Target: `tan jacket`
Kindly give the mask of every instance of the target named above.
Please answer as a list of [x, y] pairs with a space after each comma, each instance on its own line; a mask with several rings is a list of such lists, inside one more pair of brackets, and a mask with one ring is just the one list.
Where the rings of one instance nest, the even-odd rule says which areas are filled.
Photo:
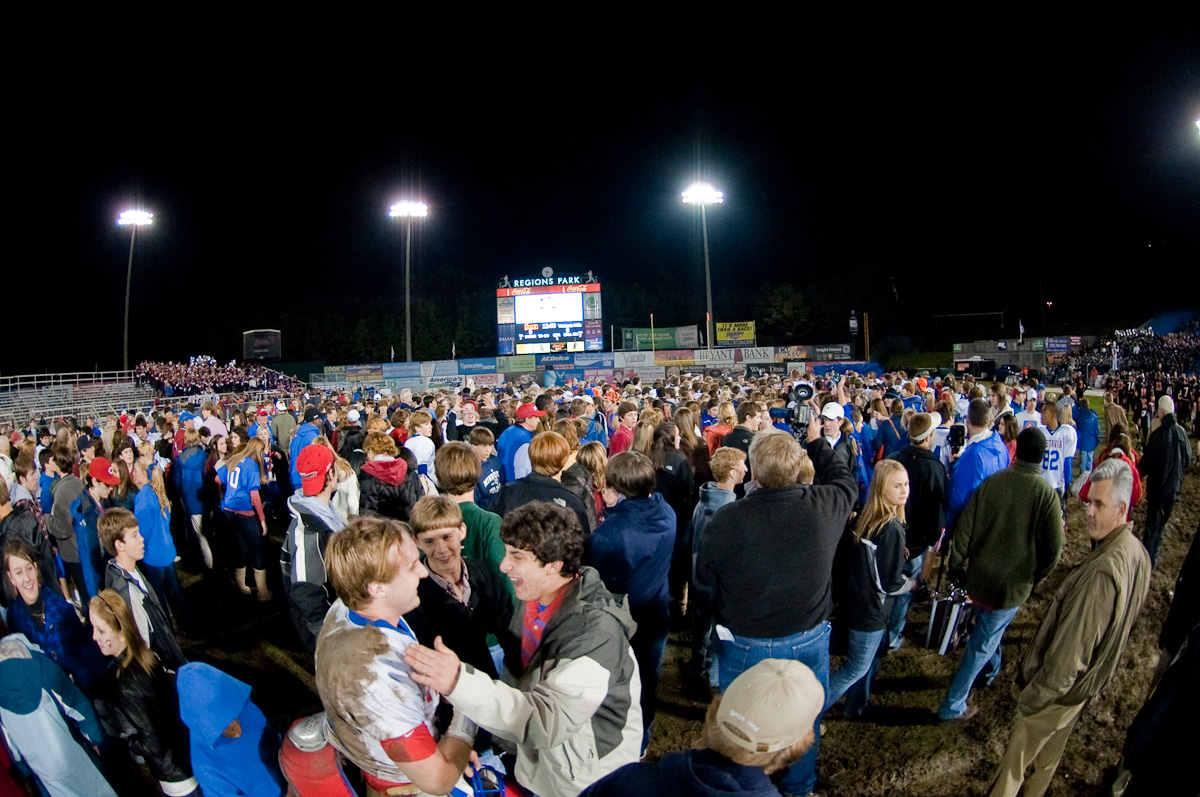
[[1128, 523], [1113, 532], [1073, 570], [1067, 576], [1056, 592], [1023, 663], [1021, 676], [1024, 686], [1018, 701], [1018, 708], [1026, 717], [1054, 703], [1065, 706], [1082, 704], [1098, 693], [1110, 680], [1148, 592], [1151, 573], [1150, 561], [1143, 545], [1132, 533], [1132, 524]]

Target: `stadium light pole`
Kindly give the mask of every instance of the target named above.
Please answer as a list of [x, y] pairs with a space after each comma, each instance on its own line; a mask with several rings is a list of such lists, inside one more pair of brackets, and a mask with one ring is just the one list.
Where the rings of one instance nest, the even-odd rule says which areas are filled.
[[118, 225], [131, 227], [131, 241], [127, 272], [127, 278], [125, 302], [123, 358], [123, 370], [129, 371], [129, 322], [131, 287], [132, 266], [137, 229], [141, 226], [149, 226], [152, 222], [153, 214], [144, 210], [128, 210], [119, 214]]
[[681, 193], [684, 204], [698, 204], [701, 210], [703, 243], [704, 252], [707, 308], [706, 325], [707, 348], [711, 353], [713, 346], [713, 312], [710, 262], [706, 218], [706, 206], [710, 204], [720, 204], [724, 202], [723, 192], [715, 190], [712, 185], [703, 183], [696, 183]]
[[412, 362], [411, 339], [410, 284], [411, 266], [411, 236], [412, 218], [417, 217], [425, 217], [428, 213], [428, 205], [422, 202], [403, 201], [392, 205], [388, 214], [394, 218], [404, 217], [406, 226], [405, 267], [405, 310], [406, 344], [406, 362]]

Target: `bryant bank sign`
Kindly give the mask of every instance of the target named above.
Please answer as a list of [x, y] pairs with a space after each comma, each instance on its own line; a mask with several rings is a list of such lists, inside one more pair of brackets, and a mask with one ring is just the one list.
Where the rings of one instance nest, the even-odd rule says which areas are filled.
[[553, 278], [538, 278], [516, 279], [512, 281], [512, 287], [529, 287], [559, 285], [583, 285], [583, 277], [573, 276], [561, 276]]

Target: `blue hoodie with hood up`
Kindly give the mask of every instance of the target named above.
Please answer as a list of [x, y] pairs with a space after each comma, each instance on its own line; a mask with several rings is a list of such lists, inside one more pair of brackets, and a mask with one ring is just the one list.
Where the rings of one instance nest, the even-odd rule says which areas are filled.
[[[193, 662], [180, 667], [177, 677], [181, 720], [189, 727], [191, 760], [194, 774], [206, 797], [280, 797], [287, 787], [278, 765], [280, 735], [268, 726], [263, 712], [249, 700], [252, 687], [207, 664]], [[236, 740], [221, 735], [235, 719], [239, 720], [242, 733]]]

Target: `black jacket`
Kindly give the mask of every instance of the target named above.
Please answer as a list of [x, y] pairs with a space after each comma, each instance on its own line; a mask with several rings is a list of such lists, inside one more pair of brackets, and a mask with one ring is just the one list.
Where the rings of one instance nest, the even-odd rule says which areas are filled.
[[490, 511], [494, 512], [502, 517], [512, 510], [533, 501], [542, 501], [551, 502], [574, 512], [578, 517], [581, 527], [585, 533], [590, 533], [592, 529], [587, 517], [586, 510], [580, 498], [558, 481], [552, 478], [535, 472], [504, 486], [490, 507]]
[[510, 630], [515, 605], [495, 570], [484, 561], [463, 557], [472, 594], [466, 606], [460, 603], [430, 577], [422, 579], [417, 587], [421, 606], [404, 616], [421, 643], [432, 648], [434, 637], [441, 635], [444, 643], [464, 661], [494, 678], [498, 677], [487, 643], [487, 635], [494, 634], [505, 651], [507, 661], [520, 661], [520, 642]]
[[755, 638], [780, 638], [811, 629], [827, 619], [832, 608], [832, 567], [837, 546], [858, 493], [857, 478], [822, 438], [809, 443], [806, 449], [814, 464], [819, 484], [759, 489], [717, 510], [706, 528], [696, 567], [697, 581], [713, 585], [713, 604], [715, 619], [738, 635]]
[[[33, 548], [36, 558], [39, 577], [43, 586], [50, 589], [56, 588], [58, 581], [53, 552], [46, 533], [43, 529], [32, 501], [26, 499], [14, 503], [12, 512], [0, 522], [0, 551], [9, 539], [19, 539], [27, 543]], [[4, 605], [7, 606], [15, 594], [11, 581], [5, 576], [3, 585]]]
[[566, 488], [579, 497], [584, 506], [590, 526], [593, 530], [597, 524], [596, 509], [596, 503], [594, 493], [594, 485], [592, 476], [585, 466], [578, 462], [576, 462], [562, 472], [561, 482]]
[[359, 503], [361, 515], [377, 515], [407, 521], [410, 512], [416, 500], [411, 494], [411, 485], [406, 484], [408, 473], [407, 465], [403, 459], [398, 458], [393, 460], [376, 460], [364, 463], [358, 478], [360, 493]]
[[119, 671], [114, 663], [115, 679], [110, 682], [101, 703], [97, 704], [99, 718], [109, 735], [125, 739], [131, 752], [145, 759], [151, 773], [156, 780], [169, 782], [180, 781], [192, 776], [186, 731], [179, 715], [178, 700], [173, 678], [160, 664], [155, 665], [153, 674], [148, 674], [135, 662]]
[[1150, 436], [1144, 448], [1142, 458], [1139, 464], [1139, 473], [1147, 479], [1147, 489], [1150, 496], [1175, 496], [1181, 490], [1184, 471], [1190, 466], [1191, 452], [1190, 442], [1182, 426], [1178, 424], [1174, 414], [1165, 414], [1159, 427]]
[[845, 530], [839, 546], [835, 565], [839, 616], [849, 629], [862, 632], [878, 631], [885, 628], [894, 602], [890, 594], [899, 591], [905, 584], [902, 568], [904, 564], [905, 528], [898, 520], [890, 520], [870, 540], [856, 541], [852, 529]]
[[[149, 619], [151, 628], [149, 646], [165, 667], [175, 670], [187, 662], [172, 631], [169, 618], [154, 589], [143, 589], [137, 585], [115, 559], [109, 559], [106, 565], [104, 576], [105, 588], [118, 592], [132, 609], [131, 592], [135, 590], [141, 594], [143, 607]], [[142, 582], [150, 586], [143, 573]]]
[[917, 556], [926, 548], [935, 544], [945, 523], [946, 474], [945, 467], [932, 451], [910, 444], [888, 457], [905, 466], [910, 482], [910, 492], [905, 510], [907, 524], [906, 546], [912, 556]]

